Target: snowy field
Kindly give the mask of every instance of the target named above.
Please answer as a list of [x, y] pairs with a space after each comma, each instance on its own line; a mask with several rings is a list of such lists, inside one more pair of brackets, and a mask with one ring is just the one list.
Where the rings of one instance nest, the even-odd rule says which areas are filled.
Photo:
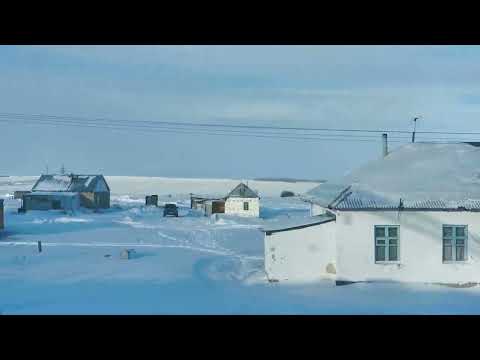
[[[261, 181], [249, 181], [249, 185], [261, 195], [261, 219], [246, 219], [229, 217], [209, 218], [189, 209], [189, 193], [204, 194], [225, 194], [238, 184], [237, 180], [182, 179], [127, 177], [107, 177], [112, 193], [112, 209], [99, 213], [83, 210], [74, 214], [66, 214], [58, 211], [17, 213], [19, 202], [11, 198], [15, 190], [29, 190], [37, 177], [0, 177], [0, 198], [5, 199], [6, 211], [5, 218], [6, 228], [0, 237], [0, 313], [5, 314], [480, 314], [480, 287], [461, 289], [422, 284], [360, 284], [336, 287], [331, 282], [297, 285], [267, 282], [263, 270], [263, 234], [258, 230], [259, 226], [293, 217], [309, 216], [309, 205], [297, 200], [279, 197], [281, 190], [303, 193], [315, 187], [316, 183], [292, 183]], [[175, 201], [180, 209], [179, 218], [163, 218], [161, 208], [143, 207], [145, 194], [158, 194], [160, 202]], [[122, 249], [134, 249], [136, 253], [132, 260], [120, 259]], [[39, 253], [36, 246], [42, 240], [43, 251]]]

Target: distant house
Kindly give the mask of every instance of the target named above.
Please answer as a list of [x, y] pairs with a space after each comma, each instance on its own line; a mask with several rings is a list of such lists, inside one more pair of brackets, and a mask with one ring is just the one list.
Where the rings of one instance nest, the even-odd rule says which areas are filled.
[[246, 216], [259, 217], [259, 198], [258, 194], [243, 183], [239, 183], [230, 193], [223, 197], [212, 197], [195, 195], [191, 194], [191, 208], [201, 210], [208, 216], [219, 213], [223, 214], [241, 216]]
[[302, 282], [319, 280], [323, 278], [335, 279], [337, 283], [371, 281], [417, 282], [453, 284], [480, 283], [480, 147], [466, 143], [448, 144], [415, 143], [400, 147], [383, 158], [370, 162], [335, 183], [322, 184], [308, 192], [304, 198], [312, 202], [312, 217], [276, 223], [274, 227], [265, 225], [265, 269], [269, 280]]
[[23, 196], [23, 206], [25, 210], [48, 210], [52, 209], [73, 210], [79, 207], [95, 209], [104, 209], [110, 207], [110, 189], [105, 179], [102, 175], [82, 175], [71, 174], [67, 175], [42, 175], [33, 186], [31, 192]]
[[0, 230], [4, 229], [4, 200], [2, 199], [0, 199]]
[[254, 217], [259, 217], [260, 202], [258, 194], [243, 183], [239, 183], [225, 198], [225, 214]]

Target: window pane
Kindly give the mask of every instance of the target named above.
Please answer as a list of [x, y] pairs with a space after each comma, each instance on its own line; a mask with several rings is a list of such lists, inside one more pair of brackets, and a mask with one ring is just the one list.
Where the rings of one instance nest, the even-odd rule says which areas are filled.
[[377, 245], [384, 245], [386, 244], [386, 240], [384, 239], [377, 239], [376, 242]]
[[443, 228], [443, 237], [452, 237], [453, 233], [453, 228], [448, 226], [449, 227], [445, 226]]
[[443, 244], [446, 246], [451, 246], [452, 244], [452, 239], [443, 239]]
[[396, 227], [389, 227], [388, 230], [388, 236], [391, 237], [397, 237], [398, 232], [398, 228]]
[[463, 237], [464, 235], [465, 237], [465, 229], [462, 225], [462, 227], [456, 227], [455, 230], [457, 238], [459, 236]]
[[456, 238], [456, 245], [462, 245], [462, 247], [465, 243], [465, 239], [463, 238]]
[[376, 246], [376, 250], [375, 259], [377, 261], [385, 261], [385, 247], [383, 246]]
[[389, 245], [397, 245], [397, 239], [393, 238], [390, 238], [389, 241]]
[[389, 260], [392, 261], [396, 261], [398, 260], [397, 255], [397, 246], [389, 246]]
[[383, 227], [375, 227], [375, 237], [385, 237], [385, 228]]
[[450, 246], [444, 246], [443, 251], [443, 260], [446, 261], [451, 261], [452, 259], [452, 247]]
[[456, 259], [457, 261], [461, 261], [465, 260], [464, 257], [464, 247], [462, 246], [457, 246], [456, 249]]

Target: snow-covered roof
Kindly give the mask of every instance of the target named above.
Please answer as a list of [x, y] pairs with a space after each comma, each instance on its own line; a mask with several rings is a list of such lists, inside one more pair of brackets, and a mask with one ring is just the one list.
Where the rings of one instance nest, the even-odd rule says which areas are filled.
[[102, 175], [79, 175], [69, 174], [67, 175], [42, 175], [35, 184], [32, 189], [33, 192], [38, 191], [44, 192], [47, 191], [62, 192], [66, 191], [77, 192], [95, 192], [96, 187], [99, 182], [104, 182], [108, 191], [108, 185]]
[[310, 217], [302, 217], [283, 219], [279, 221], [272, 222], [261, 227], [261, 230], [269, 235], [273, 233], [304, 228], [307, 227], [318, 225], [335, 220], [335, 216], [330, 214], [324, 214]]
[[244, 198], [257, 198], [258, 194], [247, 186], [247, 185], [243, 183], [239, 183], [226, 197], [227, 198], [231, 197]]
[[480, 210], [480, 148], [471, 144], [463, 143], [448, 144], [412, 143], [401, 147], [393, 151], [386, 157], [370, 162], [332, 183], [321, 184], [307, 193], [304, 198], [320, 205], [337, 209], [399, 209], [401, 200], [404, 209], [473, 210]]

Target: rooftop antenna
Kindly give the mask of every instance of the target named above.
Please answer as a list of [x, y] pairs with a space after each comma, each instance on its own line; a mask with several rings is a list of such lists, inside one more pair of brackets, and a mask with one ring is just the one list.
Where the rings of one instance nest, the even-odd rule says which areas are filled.
[[50, 174], [49, 173], [48, 163], [46, 163], [46, 175]]
[[416, 123], [419, 118], [420, 117], [416, 117], [413, 119], [414, 123], [414, 127], [412, 135], [412, 143], [416, 142], [415, 141], [416, 127]]
[[66, 172], [64, 164], [62, 164], [60, 171], [60, 172], [63, 176]]

